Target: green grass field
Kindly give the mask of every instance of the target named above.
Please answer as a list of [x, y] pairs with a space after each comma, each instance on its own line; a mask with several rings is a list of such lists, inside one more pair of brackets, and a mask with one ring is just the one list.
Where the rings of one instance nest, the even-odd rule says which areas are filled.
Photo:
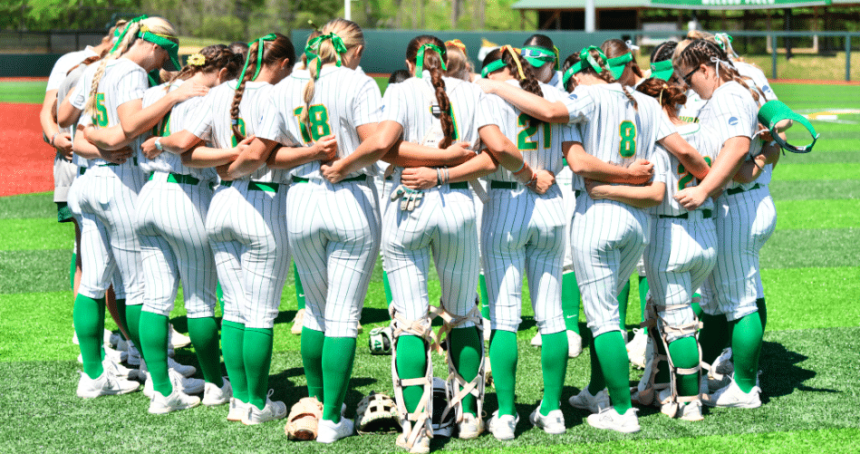
[[[487, 434], [474, 441], [433, 440], [433, 449], [481, 452], [581, 452], [592, 453], [638, 452], [858, 452], [855, 444], [860, 436], [860, 391], [856, 385], [860, 366], [860, 212], [860, 141], [856, 134], [860, 115], [839, 115], [839, 123], [813, 122], [822, 136], [813, 154], [783, 156], [771, 186], [779, 216], [777, 230], [762, 251], [762, 272], [770, 314], [761, 361], [764, 406], [755, 410], [710, 410], [702, 423], [671, 420], [653, 409], [640, 410], [641, 433], [629, 435], [599, 431], [587, 425], [584, 414], [570, 407], [565, 401], [587, 384], [589, 371], [588, 351], [569, 363], [563, 406], [568, 432], [552, 437], [532, 428], [526, 418], [541, 396], [540, 355], [528, 342], [536, 330], [529, 304], [524, 305], [519, 342], [518, 411], [522, 418], [516, 440], [503, 444]], [[148, 400], [140, 393], [85, 401], [74, 396], [78, 378], [77, 347], [71, 343], [73, 299], [68, 274], [73, 237], [71, 224], [58, 224], [50, 193], [0, 198], [0, 419], [0, 452], [99, 452], [397, 452], [393, 436], [352, 437], [327, 447], [312, 443], [289, 443], [280, 422], [248, 427], [225, 421], [226, 408], [200, 408], [160, 417], [146, 414]], [[367, 350], [367, 332], [388, 322], [379, 263], [366, 300], [353, 379], [346, 401], [351, 417], [360, 398], [371, 391], [391, 393], [390, 357], [373, 357]], [[277, 322], [270, 385], [275, 391], [273, 398], [291, 404], [307, 394], [299, 351], [300, 339], [288, 332], [296, 307], [293, 279], [289, 278]], [[812, 112], [836, 108], [856, 108], [856, 87], [777, 85], [773, 88], [785, 102], [799, 110]], [[44, 85], [0, 83], [0, 102], [41, 102]], [[627, 324], [632, 329], [640, 319], [636, 282], [633, 278]], [[172, 320], [179, 331], [188, 331], [180, 294]], [[192, 349], [179, 349], [176, 358], [184, 363], [197, 364]], [[433, 357], [437, 377], [446, 375], [441, 356]], [[487, 413], [498, 407], [492, 388], [487, 395]], [[439, 298], [439, 284], [434, 278], [430, 287], [431, 300]], [[642, 374], [631, 368], [631, 382]]]

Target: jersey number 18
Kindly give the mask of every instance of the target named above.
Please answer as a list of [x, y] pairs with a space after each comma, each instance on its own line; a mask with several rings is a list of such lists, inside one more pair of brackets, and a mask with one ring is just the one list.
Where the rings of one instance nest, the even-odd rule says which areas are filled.
[[320, 104], [309, 106], [309, 128], [301, 122], [301, 117], [304, 107], [299, 107], [294, 110], [294, 114], [299, 120], [302, 136], [305, 143], [319, 140], [320, 138], [331, 134], [331, 129], [329, 123], [328, 113], [326, 107]]

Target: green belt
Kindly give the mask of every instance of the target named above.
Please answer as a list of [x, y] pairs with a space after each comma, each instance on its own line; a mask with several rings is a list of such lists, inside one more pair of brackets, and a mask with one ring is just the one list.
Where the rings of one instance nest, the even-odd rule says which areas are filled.
[[[674, 219], [688, 219], [689, 217], [688, 213], [684, 213], [676, 216], [666, 215], [659, 215], [658, 217], [661, 219], [667, 219], [665, 218]], [[703, 219], [710, 219], [712, 216], [712, 211], [708, 209], [702, 209]]]
[[[729, 195], [733, 195], [747, 191], [748, 191], [742, 187], [736, 187], [738, 188], [729, 189], [725, 192]], [[749, 191], [753, 190], [760, 188], [761, 186], [760, 184], [756, 183], [756, 184], [752, 186], [749, 190]]]
[[457, 182], [453, 183], [449, 183], [448, 185], [449, 189], [468, 189], [468, 182]]
[[[358, 176], [344, 179], [340, 181], [340, 183], [349, 182], [366, 181], [367, 175], [360, 175]], [[292, 176], [292, 181], [295, 183], [308, 183], [311, 179], [296, 176]]]
[[580, 190], [574, 190], [574, 197], [577, 198], [581, 195], [582, 191]]
[[[193, 176], [183, 174], [169, 173], [167, 178], [167, 182], [177, 183], [182, 184], [196, 185], [201, 181]], [[154, 177], [154, 173], [149, 176], [150, 182]]]
[[87, 168], [85, 167], [79, 167], [78, 171], [78, 175], [82, 176], [83, 175], [86, 173]]
[[[273, 193], [277, 193], [281, 184], [269, 182], [261, 182], [249, 181], [248, 188], [250, 190], [260, 191]], [[222, 181], [219, 185], [226, 187], [231, 187], [233, 182], [234, 181]]]
[[[99, 164], [99, 166], [109, 167], [118, 166], [121, 164], [111, 163], [107, 163], [105, 164]], [[137, 166], [138, 165], [138, 161], [136, 157], [133, 157], [133, 165]]]
[[494, 181], [490, 181], [490, 189], [502, 189], [513, 190], [518, 188], [519, 184], [514, 182]]

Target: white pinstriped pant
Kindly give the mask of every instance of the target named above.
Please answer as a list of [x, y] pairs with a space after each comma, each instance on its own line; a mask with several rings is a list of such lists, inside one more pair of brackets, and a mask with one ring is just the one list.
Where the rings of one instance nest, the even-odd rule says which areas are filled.
[[288, 185], [279, 185], [277, 193], [249, 189], [249, 180], [233, 181], [230, 187], [221, 186], [215, 191], [206, 220], [206, 227], [224, 297], [223, 320], [243, 324], [248, 328], [272, 328], [278, 314], [283, 288], [289, 270], [290, 256], [286, 223], [286, 205]]
[[545, 195], [539, 195], [520, 185], [517, 189], [489, 189], [490, 201], [484, 206], [481, 239], [488, 294], [492, 329], [516, 332], [521, 322], [522, 302], [522, 272], [526, 273], [537, 326], [540, 334], [552, 334], [566, 330], [561, 303], [562, 262], [564, 253], [565, 239], [564, 201], [559, 186], [555, 184]]
[[[385, 269], [388, 274], [393, 299], [392, 304], [396, 311], [408, 320], [419, 320], [428, 316], [429, 300], [427, 285], [431, 249], [440, 281], [442, 301], [446, 310], [454, 316], [465, 316], [474, 308], [479, 269], [478, 238], [474, 205], [471, 189], [450, 189], [447, 184], [424, 191], [422, 204], [412, 212], [400, 210], [400, 200], [389, 201], [385, 213], [384, 222], [386, 234], [382, 241]], [[460, 327], [475, 326], [470, 321]]]
[[138, 199], [136, 221], [138, 234], [140, 238], [142, 263], [146, 280], [144, 295], [144, 311], [168, 317], [173, 309], [181, 277], [187, 318], [215, 317], [217, 275], [213, 256], [204, 225], [204, 221], [213, 193], [206, 181], [194, 185], [167, 181], [168, 174], [157, 171], [143, 189]]
[[[681, 326], [694, 322], [694, 316], [691, 305], [693, 295], [711, 273], [716, 263], [717, 234], [713, 218], [704, 219], [702, 209], [688, 213], [688, 219], [651, 217], [652, 226], [649, 243], [645, 248], [644, 257], [644, 264], [649, 283], [650, 294], [656, 304], [664, 306], [684, 305], [684, 309], [676, 309], [669, 311], [661, 311], [657, 314], [665, 320], [669, 326]], [[685, 337], [693, 336], [692, 332], [685, 336], [668, 335], [669, 342]]]
[[572, 247], [570, 247], [570, 232], [574, 215], [576, 210], [576, 198], [572, 186], [573, 173], [568, 166], [564, 166], [556, 177], [557, 184], [561, 191], [564, 202], [565, 230], [565, 237], [563, 261], [563, 273], [573, 272], [573, 264]]
[[81, 214], [81, 240], [82, 272], [79, 293], [94, 299], [103, 298], [108, 287], [113, 283], [116, 299], [126, 299], [126, 305], [143, 305], [144, 280], [140, 259], [140, 247], [134, 224], [135, 203], [144, 181], [144, 175], [137, 166], [127, 164], [122, 166], [94, 166], [89, 168], [84, 178], [77, 183], [75, 190], [75, 200]]
[[588, 326], [594, 337], [608, 332], [621, 330], [618, 297], [627, 279], [631, 275], [648, 239], [648, 216], [644, 211], [619, 202], [604, 200], [594, 201], [584, 190], [577, 198], [576, 212], [571, 229], [571, 242], [575, 272], [581, 293]]
[[759, 265], [759, 251], [775, 230], [776, 222], [776, 210], [768, 189], [764, 187], [731, 195], [724, 192], [716, 201], [717, 263], [712, 273], [706, 280], [702, 288], [702, 299], [701, 306], [704, 312], [710, 315], [725, 314], [729, 321], [736, 320], [757, 311], [756, 298], [763, 297]]
[[304, 327], [325, 333], [327, 337], [356, 337], [358, 324], [372, 273], [379, 252], [380, 236], [380, 217], [376, 205], [378, 198], [372, 178], [368, 177], [367, 181], [332, 183], [317, 178], [305, 183], [292, 183], [287, 198], [287, 222], [289, 242], [305, 292], [306, 308]]

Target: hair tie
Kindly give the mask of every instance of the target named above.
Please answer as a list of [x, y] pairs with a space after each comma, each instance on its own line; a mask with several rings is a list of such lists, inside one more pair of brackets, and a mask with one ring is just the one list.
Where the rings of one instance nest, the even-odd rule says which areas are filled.
[[465, 45], [466, 44], [463, 44], [461, 40], [457, 39], [453, 39], [445, 42], [446, 47], [449, 46], [456, 47], [460, 49], [464, 54], [467, 54], [467, 49]]
[[443, 71], [447, 71], [447, 67], [445, 62], [445, 58], [447, 51], [439, 48], [438, 46], [432, 43], [425, 43], [420, 46], [416, 58], [416, 70], [415, 77], [419, 78], [423, 78], [423, 63], [425, 50], [429, 48], [430, 49], [438, 53], [440, 57], [441, 66]]
[[125, 37], [132, 24], [137, 23], [148, 18], [148, 15], [142, 15], [132, 19], [128, 22], [109, 53], [110, 54], [117, 50], [118, 47]]
[[205, 56], [199, 53], [196, 53], [189, 56], [186, 63], [189, 66], [203, 66], [206, 62]]
[[347, 52], [347, 49], [341, 37], [333, 32], [328, 34], [318, 36], [310, 40], [307, 45], [304, 52], [308, 60], [308, 66], [310, 62], [316, 59], [317, 70], [315, 79], [318, 78], [321, 70], [322, 62], [321, 56], [319, 55], [321, 46], [324, 41], [330, 40], [335, 51], [336, 63], [337, 68], [342, 66], [340, 54]]
[[517, 67], [518, 73], [521, 80], [526, 80], [526, 77], [522, 68], [521, 63], [519, 59], [518, 52], [510, 45], [502, 46], [502, 54], [507, 50], [510, 54]]
[[264, 41], [274, 41], [278, 37], [273, 33], [261, 37], [248, 43], [249, 47], [248, 55], [246, 56], [244, 66], [237, 83], [236, 89], [238, 89], [244, 79], [245, 74], [250, 62], [251, 48], [255, 43], [258, 45], [257, 54], [257, 62], [255, 74], [251, 79], [251, 81], [255, 80], [259, 74], [262, 66], [264, 47]]
[[727, 65], [725, 66], [729, 69], [733, 69], [733, 65], [729, 62], [720, 59], [719, 57], [714, 56], [710, 58], [711, 62], [715, 63], [716, 71], [716, 75], [718, 79], [720, 77], [719, 72], [719, 67], [722, 65]]
[[588, 46], [580, 51], [580, 57], [581, 61], [585, 61], [591, 66], [594, 71], [598, 73], [602, 73], [603, 69], [599, 62], [591, 53], [592, 50], [596, 50], [600, 58], [606, 63], [607, 59], [605, 55], [599, 47], [595, 46]]
[[629, 50], [634, 52], [639, 50], [641, 48], [640, 47], [636, 45], [630, 40], [626, 40], [625, 43]]

